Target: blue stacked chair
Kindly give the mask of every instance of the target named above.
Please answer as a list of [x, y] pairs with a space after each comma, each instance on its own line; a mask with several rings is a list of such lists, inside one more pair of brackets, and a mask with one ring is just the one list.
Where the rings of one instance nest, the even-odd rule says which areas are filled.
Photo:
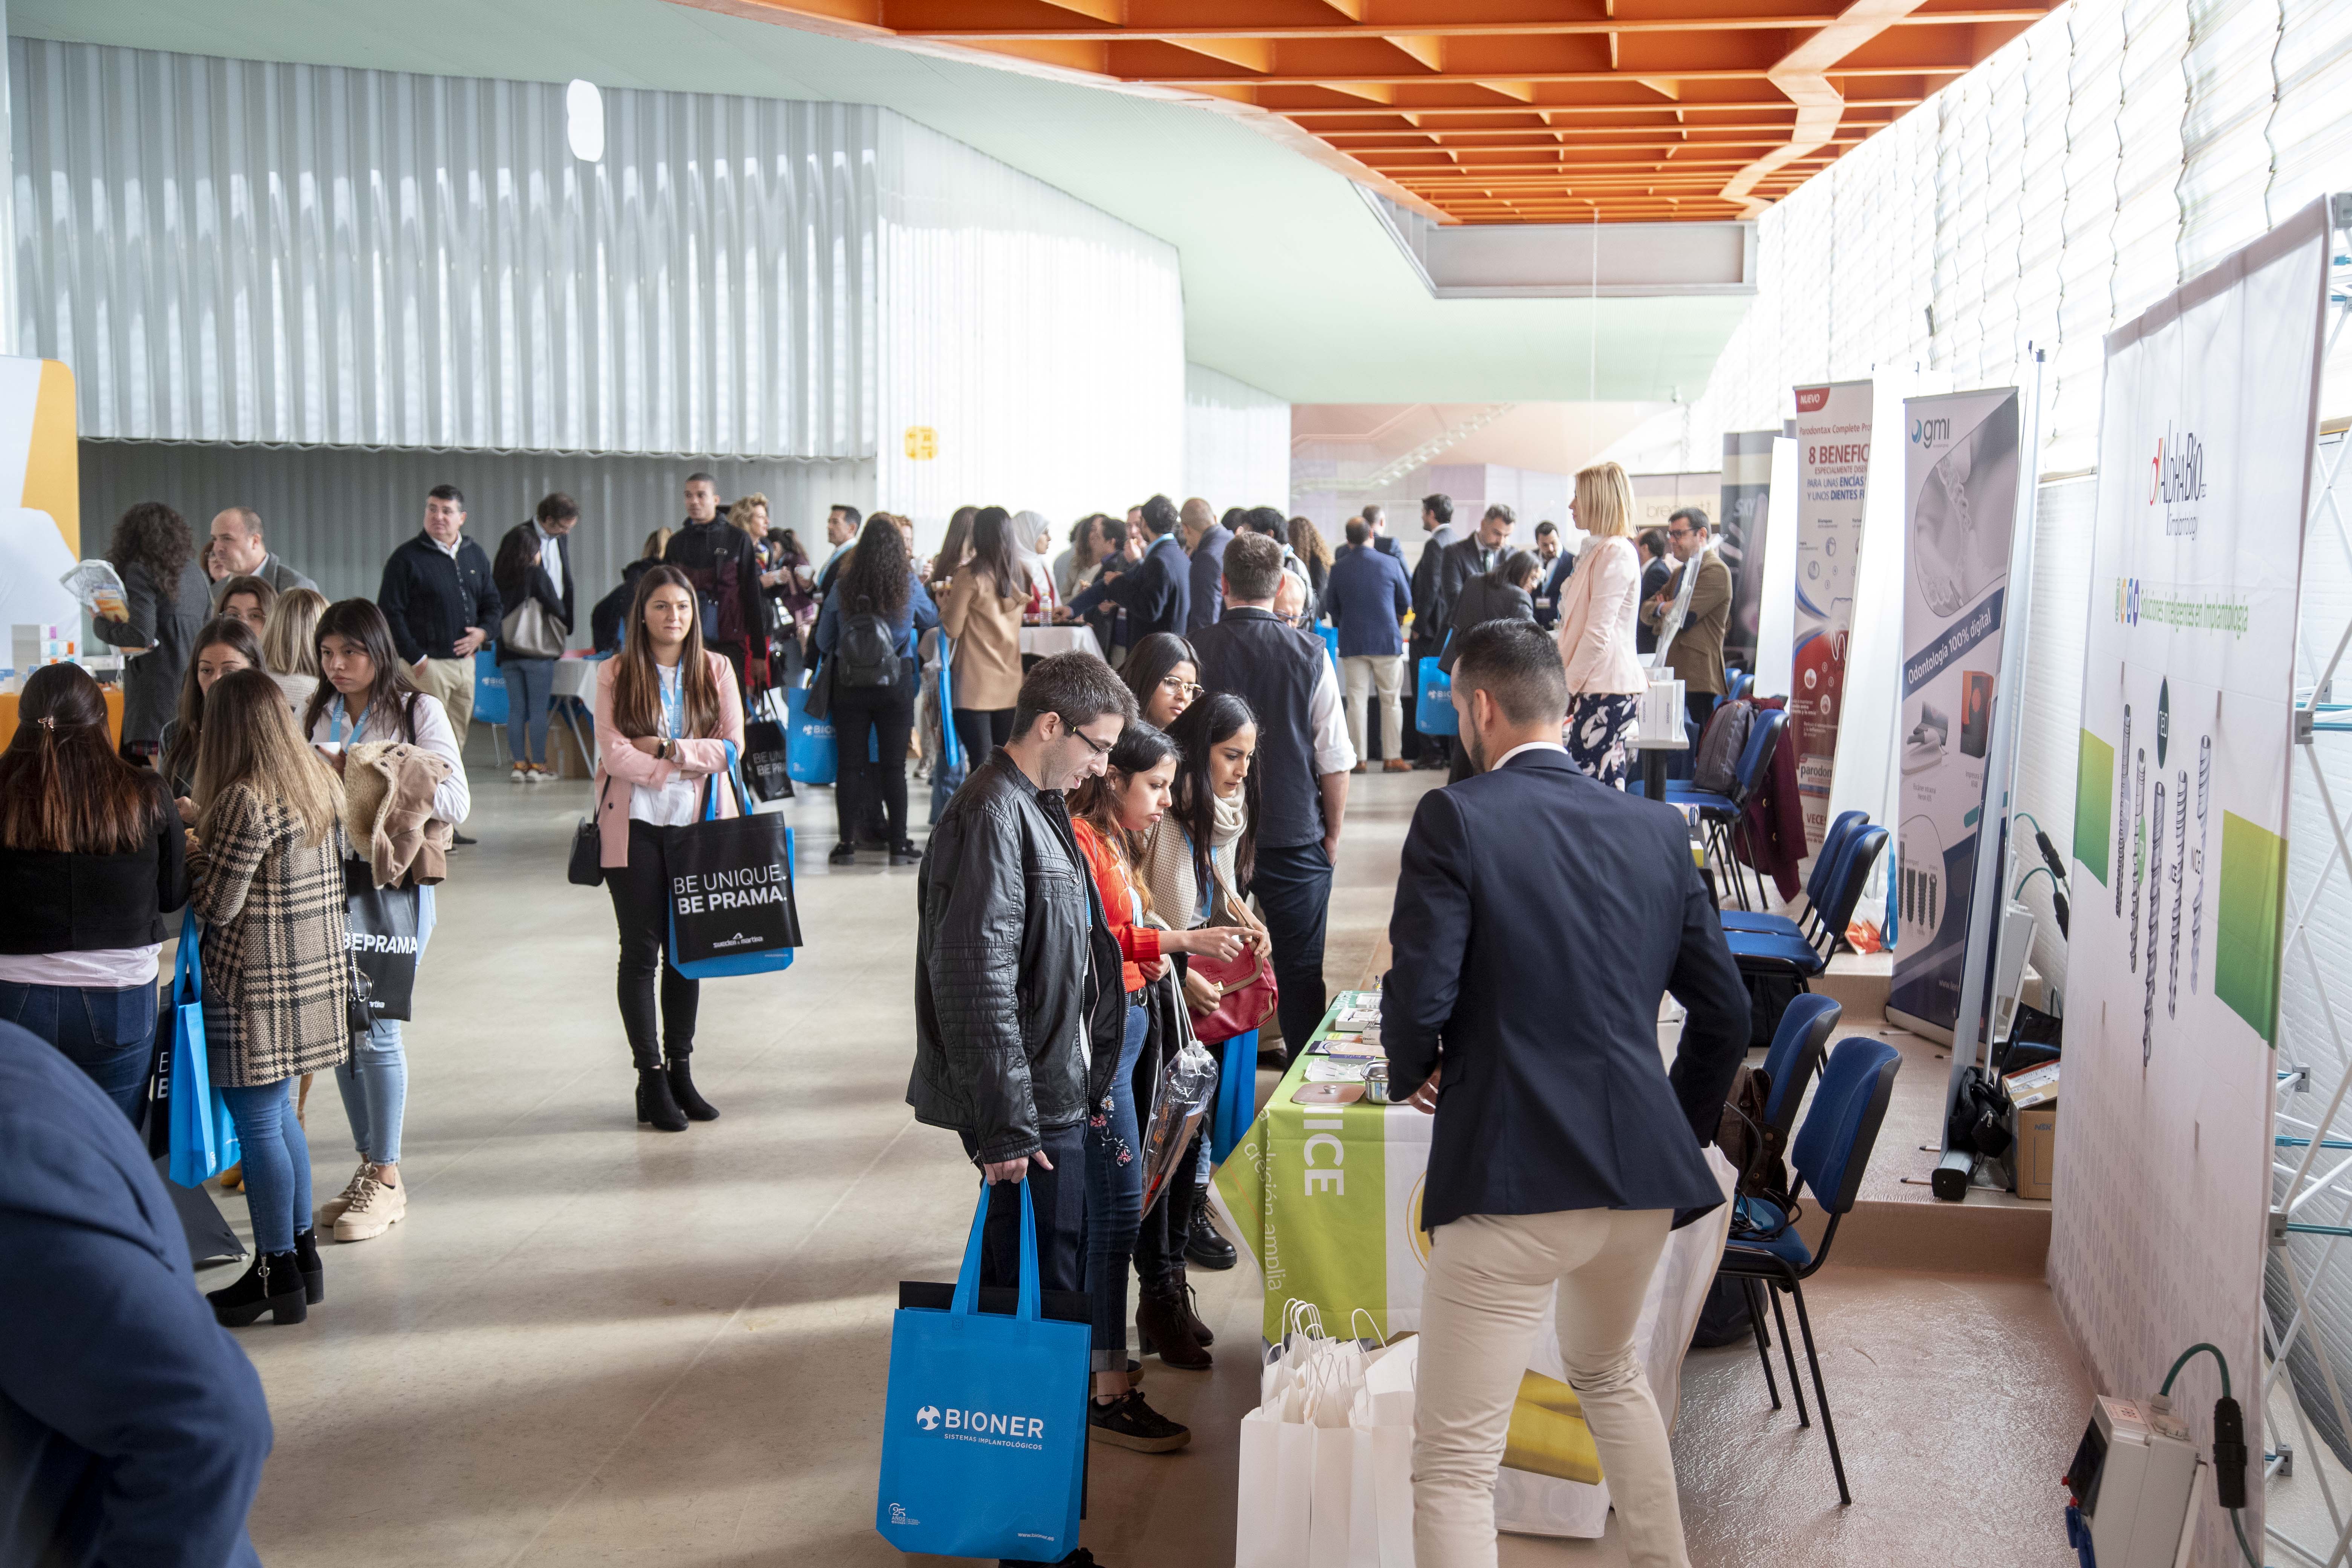
[[1801, 1426], [1810, 1425], [1781, 1307], [1782, 1295], [1793, 1296], [1842, 1506], [1852, 1500], [1822, 1380], [1801, 1283], [1826, 1264], [1839, 1225], [1856, 1201], [1863, 1175], [1884, 1121], [1901, 1061], [1899, 1052], [1885, 1042], [1856, 1036], [1840, 1043], [1831, 1055], [1813, 1101], [1791, 1150], [1796, 1190], [1809, 1193], [1829, 1218], [1818, 1249], [1809, 1247], [1784, 1211], [1765, 1200], [1745, 1199], [1717, 1275], [1740, 1280], [1748, 1297], [1758, 1348], [1774, 1409], [1780, 1408], [1761, 1315], [1760, 1291], [1769, 1289]]
[[1796, 979], [1800, 990], [1810, 990], [1810, 981], [1822, 973], [1833, 954], [1849, 945], [1844, 935], [1876, 861], [1887, 842], [1888, 833], [1883, 826], [1862, 825], [1853, 831], [1841, 867], [1834, 868], [1827, 903], [1817, 903], [1810, 913], [1807, 929], [1763, 931], [1727, 929], [1725, 938], [1744, 978], [1781, 977]]
[[1854, 833], [1870, 822], [1867, 812], [1851, 809], [1839, 815], [1825, 835], [1804, 886], [1808, 909], [1803, 921], [1775, 913], [1744, 910], [1723, 910], [1720, 922], [1725, 930], [1795, 935], [1810, 939], [1817, 933], [1823, 910], [1843, 875], [1844, 858], [1850, 850]]
[[[1765, 776], [1789, 719], [1784, 710], [1758, 709], [1736, 769], [1729, 795], [1699, 790], [1689, 781], [1669, 781], [1664, 800], [1671, 805], [1697, 808], [1708, 834], [1708, 852], [1729, 870], [1742, 910], [1748, 908], [1746, 881], [1733, 851], [1744, 832], [1743, 815], [1748, 802]], [[1641, 780], [1633, 779], [1627, 784], [1629, 793], [1643, 794]]]

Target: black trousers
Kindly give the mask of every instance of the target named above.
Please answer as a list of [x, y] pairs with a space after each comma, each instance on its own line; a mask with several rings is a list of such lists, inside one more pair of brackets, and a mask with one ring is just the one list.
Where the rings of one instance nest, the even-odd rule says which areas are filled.
[[1185, 1279], [1185, 1249], [1198, 1184], [1196, 1177], [1202, 1135], [1198, 1131], [1178, 1162], [1150, 1210], [1143, 1215], [1135, 1248], [1134, 1261], [1143, 1299], [1167, 1300], [1179, 1296]]
[[[1084, 1247], [1086, 1194], [1084, 1121], [1064, 1128], [1040, 1131], [1040, 1144], [1055, 1169], [1049, 1172], [1032, 1164], [1026, 1180], [1035, 1215], [1041, 1290], [1079, 1291], [1085, 1289]], [[1020, 1184], [1002, 1183], [989, 1186], [989, 1208], [982, 1238], [982, 1286], [1015, 1287], [1020, 1279]], [[977, 1157], [977, 1142], [970, 1132], [960, 1133], [968, 1158]]]
[[1297, 1057], [1320, 1022], [1327, 1006], [1323, 968], [1332, 868], [1319, 841], [1301, 846], [1281, 847], [1257, 847], [1250, 892], [1257, 898], [1268, 930], [1276, 981], [1279, 990], [1278, 1012], [1286, 1058]]
[[835, 691], [832, 712], [837, 749], [836, 816], [840, 842], [854, 843], [856, 826], [871, 817], [865, 805], [877, 799], [887, 818], [887, 841], [893, 846], [908, 841], [907, 752], [914, 722], [914, 685], [911, 678], [884, 689], [845, 689]]
[[1008, 743], [1012, 737], [1014, 709], [981, 710], [958, 707], [951, 710], [952, 722], [964, 755], [967, 768], [976, 766], [991, 755], [994, 748]]
[[[625, 868], [606, 868], [604, 879], [614, 904], [620, 945], [617, 978], [618, 1007], [636, 1068], [659, 1068], [666, 1057], [681, 1060], [691, 1054], [698, 1005], [699, 982], [679, 974], [667, 962], [668, 880], [662, 828], [634, 819], [629, 825], [629, 861]], [[658, 974], [658, 1030], [656, 1026], [656, 971]]]

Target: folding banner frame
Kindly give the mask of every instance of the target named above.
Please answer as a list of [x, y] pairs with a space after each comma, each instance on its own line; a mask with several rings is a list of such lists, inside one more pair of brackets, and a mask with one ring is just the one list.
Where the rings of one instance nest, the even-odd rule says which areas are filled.
[[[2352, 1081], [2352, 1069], [2341, 1077], [2324, 1111], [2315, 1118], [2297, 1115], [2288, 1106], [2310, 1087], [2310, 1068], [2281, 1065], [2277, 1071], [2269, 1259], [2284, 1277], [2294, 1309], [2282, 1331], [2263, 1306], [2264, 1401], [2282, 1381], [2336, 1538], [2326, 1552], [2315, 1551], [2265, 1517], [2265, 1543], [2278, 1546], [2299, 1562], [2336, 1568], [2352, 1562], [2352, 1498], [2339, 1500], [2329, 1481], [2326, 1445], [2313, 1429], [2289, 1358], [2307, 1340], [2339, 1432], [2352, 1436], [2352, 1409], [2313, 1300], [2343, 1259], [2345, 1239], [2352, 1237], [2352, 1134], [2339, 1121]], [[2294, 743], [2302, 752], [2332, 834], [2332, 844], [2308, 894], [2291, 909], [2281, 951], [2283, 968], [2299, 956], [2308, 969], [2320, 1018], [2340, 1061], [2352, 1065], [2352, 1051], [2323, 964], [2309, 941], [2311, 913], [2333, 875], [2352, 882], [2352, 850], [2337, 794], [2351, 779], [2332, 787], [2315, 741], [2320, 733], [2352, 733], [2352, 703], [2332, 700], [2333, 683], [2352, 646], [2352, 620], [2334, 635], [2331, 656], [2312, 684], [2295, 690]], [[2321, 360], [2323, 371], [2352, 318], [2352, 193], [2329, 196], [2329, 312]], [[2326, 524], [2352, 564], [2352, 524], [2336, 494], [2352, 442], [2349, 432], [2319, 453], [2304, 522], [2305, 552]], [[2286, 1242], [2292, 1234], [2326, 1238], [2306, 1279]], [[2292, 1451], [2273, 1440], [2264, 1457], [2263, 1479], [2286, 1472]], [[2335, 1224], [2297, 1218], [2332, 1198]]]

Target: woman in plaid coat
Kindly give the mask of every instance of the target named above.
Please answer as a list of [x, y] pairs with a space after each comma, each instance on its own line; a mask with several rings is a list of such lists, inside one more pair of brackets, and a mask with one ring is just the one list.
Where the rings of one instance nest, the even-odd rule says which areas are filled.
[[333, 1068], [349, 1054], [350, 1013], [345, 891], [338, 847], [341, 785], [326, 764], [303, 744], [276, 682], [258, 669], [224, 676], [210, 692], [195, 782], [197, 820], [189, 838], [190, 903], [199, 921], [206, 1048], [212, 1082], [222, 1089], [238, 1133], [255, 1239], [256, 1262], [241, 1279], [208, 1296], [222, 1323], [244, 1327], [268, 1310], [278, 1323], [300, 1322], [324, 1292], [310, 1213], [310, 1153], [288, 1093], [292, 1080], [306, 1072]]

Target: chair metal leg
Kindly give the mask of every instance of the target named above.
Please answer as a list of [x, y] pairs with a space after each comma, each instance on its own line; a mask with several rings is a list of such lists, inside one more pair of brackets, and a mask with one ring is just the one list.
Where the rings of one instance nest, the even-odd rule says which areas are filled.
[[1839, 1490], [1841, 1506], [1850, 1506], [1852, 1500], [1822, 1379], [1816, 1349], [1800, 1285], [1792, 1286], [1818, 1404], [1822, 1413], [1824, 1432]]
[[1795, 1403], [1801, 1426], [1809, 1426], [1811, 1423], [1793, 1355], [1793, 1344], [1786, 1326], [1785, 1315], [1780, 1300], [1782, 1287], [1776, 1281], [1766, 1281], [1770, 1294], [1773, 1310], [1791, 1385], [1791, 1396]]
[[1762, 1321], [1764, 1308], [1759, 1290], [1759, 1281], [1752, 1279], [1743, 1279], [1741, 1282], [1751, 1316], [1751, 1326], [1770, 1401], [1770, 1408], [1777, 1411], [1781, 1408], [1781, 1402], [1777, 1391], [1777, 1383], [1769, 1354], [1768, 1336]]

